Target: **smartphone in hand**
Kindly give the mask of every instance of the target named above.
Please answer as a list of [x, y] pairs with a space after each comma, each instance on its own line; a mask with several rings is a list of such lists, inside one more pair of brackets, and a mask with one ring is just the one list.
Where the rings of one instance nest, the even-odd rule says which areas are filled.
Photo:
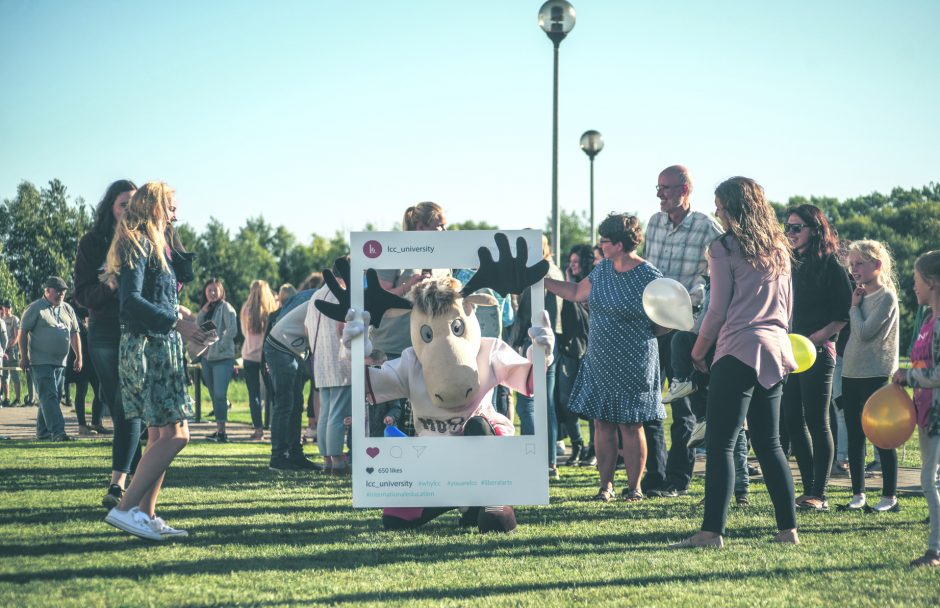
[[206, 332], [212, 331], [218, 329], [212, 320], [207, 320], [200, 325], [200, 329]]

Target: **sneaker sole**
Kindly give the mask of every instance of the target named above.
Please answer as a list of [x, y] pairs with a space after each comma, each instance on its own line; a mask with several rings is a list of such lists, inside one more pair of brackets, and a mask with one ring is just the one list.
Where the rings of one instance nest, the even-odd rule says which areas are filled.
[[189, 535], [188, 531], [184, 530], [175, 530], [174, 532], [164, 533], [160, 533], [161, 537], [166, 539], [173, 538], [177, 538], [188, 537]]
[[104, 521], [110, 525], [137, 537], [148, 540], [161, 541], [165, 540], [165, 537], [155, 532], [146, 532], [137, 528], [128, 526], [122, 521], [110, 518], [110, 512], [109, 515]]

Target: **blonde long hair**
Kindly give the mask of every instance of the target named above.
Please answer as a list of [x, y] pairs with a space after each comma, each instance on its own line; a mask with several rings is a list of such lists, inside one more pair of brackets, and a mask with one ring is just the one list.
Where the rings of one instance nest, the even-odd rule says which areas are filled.
[[166, 272], [170, 270], [165, 255], [168, 243], [176, 245], [177, 239], [171, 225], [169, 207], [174, 203], [174, 191], [165, 182], [148, 182], [136, 191], [116, 227], [114, 236], [106, 260], [104, 278], [118, 276], [124, 263], [133, 269], [138, 260], [154, 258]]
[[884, 287], [890, 291], [897, 293], [897, 283], [895, 275], [893, 259], [889, 249], [884, 243], [874, 240], [860, 240], [858, 241], [853, 241], [848, 248], [846, 259], [848, 259], [854, 254], [866, 261], [877, 261], [881, 263], [880, 274]]
[[250, 332], [255, 334], [264, 333], [269, 315], [278, 308], [278, 303], [269, 285], [266, 281], [258, 279], [251, 282], [249, 295], [242, 307], [240, 313]]

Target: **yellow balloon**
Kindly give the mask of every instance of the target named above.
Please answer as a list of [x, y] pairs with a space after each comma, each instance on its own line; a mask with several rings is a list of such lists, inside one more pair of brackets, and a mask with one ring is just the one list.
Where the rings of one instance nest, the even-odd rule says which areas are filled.
[[805, 371], [812, 367], [816, 359], [816, 346], [807, 338], [798, 334], [790, 334], [788, 335], [796, 362], [799, 367], [791, 373], [800, 373]]
[[916, 414], [913, 402], [905, 390], [899, 386], [892, 383], [873, 393], [866, 403], [862, 413], [862, 425], [865, 434], [872, 443], [881, 449], [894, 449], [902, 445], [912, 436], [916, 423]]

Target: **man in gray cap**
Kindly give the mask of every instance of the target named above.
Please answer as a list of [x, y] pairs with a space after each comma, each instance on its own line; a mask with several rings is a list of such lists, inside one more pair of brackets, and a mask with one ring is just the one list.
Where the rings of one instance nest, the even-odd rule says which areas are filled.
[[78, 318], [73, 308], [63, 300], [68, 286], [61, 277], [50, 276], [44, 284], [44, 296], [29, 305], [22, 315], [19, 340], [21, 360], [20, 365], [23, 369], [30, 368], [39, 394], [40, 408], [37, 414], [37, 439], [50, 439], [54, 441], [68, 441], [72, 439], [65, 433], [64, 419], [59, 406], [60, 391], [64, 377], [63, 373], [70, 345], [75, 354], [74, 371], [81, 371], [82, 360]]

